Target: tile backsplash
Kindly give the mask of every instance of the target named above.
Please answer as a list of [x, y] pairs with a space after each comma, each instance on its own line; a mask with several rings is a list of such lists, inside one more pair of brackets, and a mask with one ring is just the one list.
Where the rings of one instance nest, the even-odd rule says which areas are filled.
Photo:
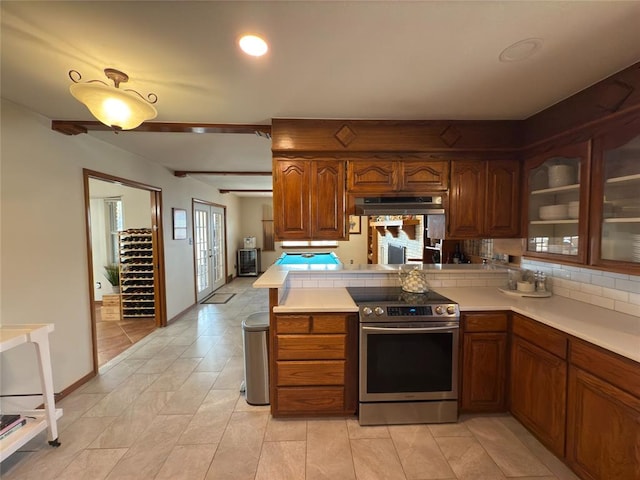
[[[387, 274], [357, 273], [329, 273], [322, 275], [300, 272], [293, 272], [286, 279], [286, 288], [323, 288], [357, 286], [401, 286], [397, 272]], [[490, 286], [503, 287], [507, 282], [507, 269], [489, 272], [485, 271], [476, 273], [472, 272], [439, 272], [425, 275], [430, 287], [469, 287]]]
[[570, 298], [620, 312], [640, 317], [640, 276], [621, 274], [545, 262], [523, 259], [521, 267], [525, 269], [545, 272], [550, 282], [553, 294]]

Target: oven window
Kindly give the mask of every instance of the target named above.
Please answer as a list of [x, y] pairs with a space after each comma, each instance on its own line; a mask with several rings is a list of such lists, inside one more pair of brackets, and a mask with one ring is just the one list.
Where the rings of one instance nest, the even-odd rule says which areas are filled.
[[367, 393], [435, 392], [446, 392], [452, 390], [453, 334], [449, 333], [433, 333], [383, 334], [367, 335]]

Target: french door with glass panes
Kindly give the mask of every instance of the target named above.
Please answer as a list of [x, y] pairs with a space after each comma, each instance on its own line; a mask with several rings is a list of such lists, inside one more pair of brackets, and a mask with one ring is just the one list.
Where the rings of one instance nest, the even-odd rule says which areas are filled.
[[196, 267], [195, 271], [197, 300], [199, 302], [211, 294], [225, 283], [225, 211], [223, 207], [196, 202], [194, 202], [194, 242]]

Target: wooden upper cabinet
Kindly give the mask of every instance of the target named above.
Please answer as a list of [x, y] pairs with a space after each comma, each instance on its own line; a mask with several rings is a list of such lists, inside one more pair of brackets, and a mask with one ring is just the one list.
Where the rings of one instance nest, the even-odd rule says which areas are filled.
[[313, 160], [311, 164], [311, 235], [313, 239], [333, 240], [345, 238], [346, 229], [345, 214], [345, 173], [344, 162], [332, 160]]
[[347, 187], [348, 193], [363, 194], [374, 194], [405, 193], [419, 194], [446, 191], [448, 187], [448, 178], [449, 166], [448, 161], [402, 159], [404, 160], [349, 160], [347, 168]]
[[449, 216], [449, 236], [459, 238], [470, 237], [480, 238], [484, 232], [484, 217], [486, 209], [486, 165], [485, 161], [461, 160], [453, 160], [451, 167], [451, 182]]
[[449, 236], [453, 238], [510, 237], [517, 237], [520, 231], [519, 204], [520, 167], [518, 161], [506, 160], [452, 160], [451, 165], [451, 181], [448, 226]]
[[485, 226], [485, 230], [492, 238], [503, 237], [519, 237], [520, 229], [520, 165], [518, 161], [504, 160], [489, 160], [487, 164], [487, 192]]
[[524, 226], [528, 240], [525, 255], [533, 257], [540, 257], [555, 261], [584, 264], [587, 259], [588, 229], [590, 150], [591, 142], [587, 140], [576, 143], [554, 147], [543, 153], [526, 158], [524, 165], [524, 181], [525, 189], [523, 203]]
[[349, 193], [387, 193], [396, 191], [398, 183], [398, 171], [397, 162], [391, 161], [379, 161], [375, 162], [363, 161], [349, 161], [347, 167], [347, 175], [348, 189]]
[[275, 235], [276, 239], [309, 239], [311, 235], [310, 212], [310, 161], [305, 161], [273, 160], [273, 200]]
[[308, 240], [312, 239], [341, 240], [346, 236], [344, 201], [345, 195], [344, 162], [335, 160], [273, 159], [273, 170], [274, 192], [273, 197], [275, 234], [276, 240]]
[[449, 161], [404, 161], [400, 163], [399, 186], [399, 191], [412, 192], [429, 192], [444, 191], [448, 189]]
[[593, 143], [591, 192], [590, 199], [590, 264], [611, 270], [634, 275], [640, 275], [640, 113], [630, 118], [619, 121], [609, 130], [595, 137]]

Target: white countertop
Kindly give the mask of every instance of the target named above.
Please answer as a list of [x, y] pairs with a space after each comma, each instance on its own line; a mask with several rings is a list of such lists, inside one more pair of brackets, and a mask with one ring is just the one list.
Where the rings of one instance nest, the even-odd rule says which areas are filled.
[[[287, 277], [289, 273], [302, 272], [308, 274], [318, 273], [319, 274], [334, 273], [349, 274], [376, 273], [388, 275], [389, 273], [398, 272], [402, 265], [378, 264], [355, 264], [351, 265], [272, 265], [251, 285], [255, 288], [282, 288], [285, 284]], [[467, 273], [490, 272], [505, 272], [507, 267], [499, 265], [461, 264], [416, 264], [415, 266], [428, 272], [439, 273]]]
[[312, 312], [358, 312], [358, 308], [345, 288], [299, 288], [287, 290], [284, 297], [280, 301], [280, 305], [273, 308], [275, 313]]
[[[500, 292], [496, 287], [444, 287], [432, 289], [459, 304], [462, 312], [469, 311], [511, 310], [584, 340], [631, 359], [640, 362], [640, 318], [559, 296], [553, 296], [549, 298], [521, 298], [509, 296]], [[273, 308], [277, 313], [294, 312], [330, 311], [339, 312], [357, 312], [357, 307], [345, 288], [299, 288], [288, 290], [280, 305]]]
[[467, 288], [463, 287], [454, 287], [450, 288], [433, 288], [439, 293], [459, 303], [461, 311], [508, 310], [518, 313], [634, 360], [640, 363], [640, 318], [556, 295], [548, 298], [521, 298], [509, 296], [492, 287]]

